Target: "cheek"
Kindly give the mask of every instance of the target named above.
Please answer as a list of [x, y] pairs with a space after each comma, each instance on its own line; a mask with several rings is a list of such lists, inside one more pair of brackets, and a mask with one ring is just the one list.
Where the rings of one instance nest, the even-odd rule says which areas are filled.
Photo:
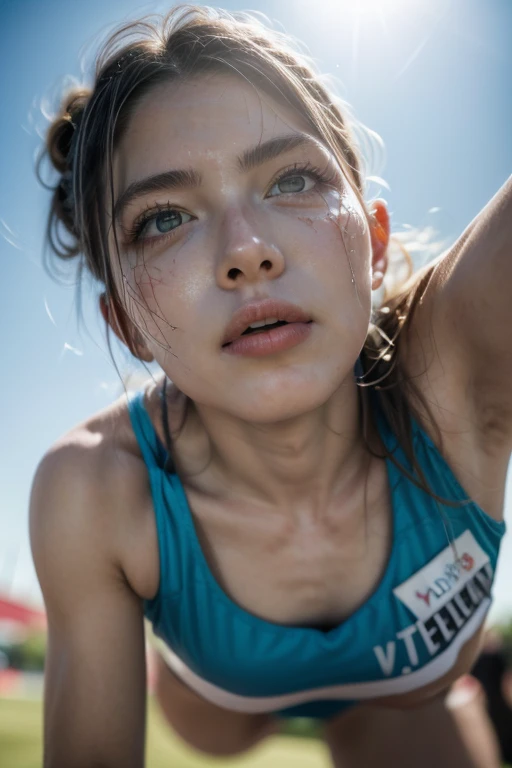
[[153, 351], [156, 356], [164, 349], [170, 349], [181, 358], [187, 353], [187, 345], [182, 345], [191, 334], [204, 333], [204, 326], [197, 308], [205, 306], [205, 298], [212, 279], [210, 266], [199, 249], [184, 249], [180, 254], [176, 248], [172, 255], [166, 250], [131, 269], [129, 277], [130, 309], [132, 317], [161, 348], [158, 354], [156, 345]]
[[370, 312], [371, 302], [371, 277], [370, 273], [371, 255], [371, 241], [369, 228], [366, 218], [359, 202], [351, 190], [342, 196], [337, 216], [332, 223], [339, 232], [342, 243], [342, 256], [348, 269], [351, 290], [359, 305], [365, 314]]
[[127, 276], [127, 280], [132, 291], [134, 300], [140, 299], [144, 305], [154, 310], [156, 307], [158, 296], [162, 291], [169, 292], [174, 281], [174, 263], [170, 263], [160, 260], [160, 264], [157, 260], [146, 261], [139, 260], [138, 264], [132, 268]]
[[174, 258], [168, 258], [152, 259], [139, 257], [135, 266], [129, 266], [125, 271], [125, 279], [126, 299], [129, 313], [137, 326], [145, 329], [147, 333], [159, 343], [164, 343], [169, 340], [168, 328], [173, 328], [171, 314], [178, 314], [172, 311], [179, 302], [176, 289], [179, 282]]
[[341, 234], [345, 248], [346, 256], [355, 274], [367, 274], [370, 260], [371, 244], [369, 229], [365, 215], [353, 191], [349, 189], [341, 196], [336, 222]]
[[132, 279], [133, 287], [140, 296], [150, 301], [156, 298], [156, 293], [162, 290], [168, 290], [172, 284], [173, 274], [173, 265], [164, 269], [156, 264], [143, 264], [134, 268], [132, 272]]
[[369, 292], [370, 286], [369, 275], [371, 243], [368, 225], [365, 216], [357, 199], [352, 192], [342, 195], [332, 192], [324, 196], [325, 204], [321, 211], [311, 212], [297, 217], [299, 224], [294, 236], [292, 246], [296, 253], [302, 254], [303, 262], [313, 278], [320, 281], [329, 290], [334, 289], [348, 299], [350, 293], [361, 298]]
[[371, 281], [370, 270], [371, 242], [367, 221], [359, 203], [351, 194], [333, 196], [322, 217], [310, 219], [308, 228], [303, 230], [301, 247], [306, 259], [306, 268], [308, 275], [308, 295], [319, 312], [318, 317], [335, 335], [336, 342], [326, 336], [326, 344], [340, 344], [348, 349], [353, 341], [360, 347], [366, 335], [371, 314]]

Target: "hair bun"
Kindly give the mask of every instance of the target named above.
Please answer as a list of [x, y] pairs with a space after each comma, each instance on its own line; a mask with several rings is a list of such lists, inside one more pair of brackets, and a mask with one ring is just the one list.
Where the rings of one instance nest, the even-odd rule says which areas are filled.
[[[71, 259], [79, 253], [81, 248], [74, 220], [74, 205], [71, 198], [72, 178], [70, 152], [75, 134], [79, 127], [84, 110], [92, 94], [90, 90], [83, 88], [76, 88], [68, 92], [62, 100], [59, 112], [48, 128], [45, 145], [40, 154], [36, 163], [36, 175], [43, 186], [53, 191], [47, 227], [47, 237], [52, 249], [57, 256], [65, 260]], [[49, 186], [42, 179], [41, 166], [46, 157], [60, 175], [56, 185]]]
[[46, 140], [48, 155], [55, 169], [61, 173], [65, 173], [69, 168], [69, 154], [74, 134], [80, 122], [83, 112], [92, 92], [85, 89], [74, 89], [65, 96], [59, 113], [50, 126], [48, 131]]

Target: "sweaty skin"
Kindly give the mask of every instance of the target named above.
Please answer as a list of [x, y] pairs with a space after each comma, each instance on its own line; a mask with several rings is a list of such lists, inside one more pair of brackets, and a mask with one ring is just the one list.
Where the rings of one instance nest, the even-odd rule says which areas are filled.
[[[115, 159], [116, 199], [133, 182], [173, 169], [192, 170], [202, 178], [200, 186], [147, 193], [127, 204], [119, 224], [122, 276], [130, 312], [144, 334], [146, 347], [177, 387], [192, 398], [211, 451], [210, 483], [261, 501], [288, 515], [323, 516], [333, 495], [350, 486], [366, 460], [360, 430], [353, 366], [366, 337], [371, 307], [371, 239], [364, 211], [331, 152], [316, 139], [306, 121], [238, 78], [217, 76], [158, 86], [142, 100], [119, 147]], [[308, 340], [285, 352], [256, 359], [223, 353], [222, 338], [234, 311], [247, 302], [270, 297], [298, 304], [314, 320]], [[310, 135], [311, 141], [242, 172], [236, 157], [274, 137], [299, 133]], [[145, 225], [143, 248], [128, 245], [126, 236], [144, 213], [158, 215], [163, 210], [178, 210], [177, 227], [162, 235], [154, 219]], [[275, 184], [282, 171], [306, 164], [325, 174], [326, 182], [316, 181], [303, 172], [304, 191], [288, 191], [290, 187]]]
[[[329, 152], [319, 142], [304, 145], [241, 174], [236, 157], [273, 137], [310, 130], [303, 120], [237, 79], [216, 77], [161, 87], [146, 97], [116, 155], [117, 195], [135, 181], [175, 168], [192, 170], [203, 177], [201, 187], [155, 192], [133, 202], [123, 213], [122, 226], [129, 231], [143, 211], [157, 205], [184, 213], [175, 232], [159, 237], [154, 219], [145, 231], [145, 248], [122, 250], [122, 277], [133, 299], [132, 314], [139, 327], [145, 329], [146, 347], [177, 387], [194, 401], [185, 429], [174, 446], [200, 541], [216, 580], [234, 601], [257, 616], [285, 625], [337, 624], [361, 605], [379, 582], [388, 558], [392, 532], [390, 490], [383, 462], [369, 457], [363, 445], [352, 368], [368, 331], [371, 289], [377, 288], [387, 265], [375, 239], [387, 244], [389, 221], [383, 203], [378, 208], [379, 227], [369, 233], [364, 210]], [[364, 735], [375, 725], [371, 742], [379, 756], [407, 732], [412, 735], [406, 758], [421, 741], [412, 726], [416, 720], [430, 747], [432, 728], [423, 729], [430, 713], [451, 727], [442, 705], [442, 692], [471, 665], [479, 646], [479, 632], [460, 651], [456, 665], [445, 677], [411, 693], [382, 700], [333, 719], [326, 734], [336, 765], [347, 763], [347, 747], [356, 739], [354, 765], [362, 765], [367, 736], [358, 739], [358, 722]], [[314, 320], [310, 339], [285, 353], [256, 359], [224, 354], [220, 341], [234, 310], [255, 298], [280, 298], [299, 304]], [[138, 568], [132, 545], [123, 561], [129, 581], [137, 593], [153, 598], [159, 581], [156, 552], [153, 516], [149, 508], [147, 536], [139, 544]], [[324, 170], [330, 182], [306, 184], [311, 193], [275, 191], [276, 180], [286, 168], [305, 164]], [[437, 394], [459, 419], [467, 418], [466, 403], [449, 377], [437, 385]], [[415, 344], [422, 351], [428, 346], [431, 304], [424, 303], [415, 328]], [[146, 404], [162, 442], [158, 386], [149, 390]], [[458, 469], [467, 452], [444, 428], [446, 455], [458, 457]], [[430, 381], [416, 376], [431, 403]], [[466, 482], [468, 492], [478, 498], [478, 484]], [[443, 429], [446, 409], [435, 415]], [[482, 508], [493, 508], [485, 497]]]

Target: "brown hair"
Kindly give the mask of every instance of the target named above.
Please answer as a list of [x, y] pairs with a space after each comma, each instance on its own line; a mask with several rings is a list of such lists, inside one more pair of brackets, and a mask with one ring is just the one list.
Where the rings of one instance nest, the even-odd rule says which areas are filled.
[[[131, 339], [135, 323], [126, 310], [126, 297], [122, 297], [114, 275], [107, 240], [106, 211], [113, 209], [112, 159], [114, 150], [142, 96], [157, 84], [212, 72], [237, 74], [268, 94], [288, 104], [309, 122], [312, 132], [331, 149], [353, 187], [368, 220], [370, 216], [363, 198], [364, 183], [361, 158], [347, 120], [332, 94], [326, 89], [308, 57], [292, 48], [289, 38], [266, 27], [246, 14], [232, 14], [207, 7], [182, 5], [174, 8], [164, 17], [142, 19], [122, 26], [107, 41], [97, 59], [93, 89], [76, 89], [68, 94], [48, 131], [45, 150], [39, 161], [47, 154], [61, 176], [54, 190], [47, 227], [47, 240], [54, 254], [66, 261], [79, 257], [78, 278], [85, 267], [104, 287], [108, 303], [115, 306], [118, 321], [131, 352], [136, 355]], [[428, 413], [429, 409], [414, 384], [404, 376], [400, 351], [403, 330], [410, 321], [431, 277], [432, 266], [419, 282], [384, 298], [382, 306], [373, 312], [369, 331], [360, 358], [362, 369], [356, 380], [360, 387], [364, 437], [369, 451], [376, 455], [367, 441], [371, 390], [391, 428], [401, 444], [412, 467], [412, 474], [386, 451], [386, 455], [416, 484], [440, 501], [447, 502], [432, 492], [414, 455], [410, 415], [411, 401], [420, 401]], [[107, 325], [107, 342], [112, 354]]]

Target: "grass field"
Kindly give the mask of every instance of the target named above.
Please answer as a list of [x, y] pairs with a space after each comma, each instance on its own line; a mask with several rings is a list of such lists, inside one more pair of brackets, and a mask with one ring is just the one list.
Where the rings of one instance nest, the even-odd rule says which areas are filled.
[[[188, 748], [174, 736], [164, 723], [154, 701], [149, 696], [146, 753], [146, 768], [212, 768], [226, 764], [234, 768], [309, 768], [327, 768], [331, 766], [326, 747], [320, 741], [288, 736], [271, 737], [264, 744], [253, 749], [242, 758], [208, 758]], [[42, 768], [42, 706], [41, 701], [0, 698], [0, 767], [5, 768]]]
[[[256, 747], [240, 758], [208, 758], [188, 748], [174, 736], [164, 723], [154, 701], [149, 697], [145, 768], [213, 768], [227, 765], [232, 768], [332, 768], [327, 749], [321, 741], [287, 735], [271, 737], [263, 745]], [[0, 699], [0, 768], [42, 768], [42, 705], [39, 700]]]

